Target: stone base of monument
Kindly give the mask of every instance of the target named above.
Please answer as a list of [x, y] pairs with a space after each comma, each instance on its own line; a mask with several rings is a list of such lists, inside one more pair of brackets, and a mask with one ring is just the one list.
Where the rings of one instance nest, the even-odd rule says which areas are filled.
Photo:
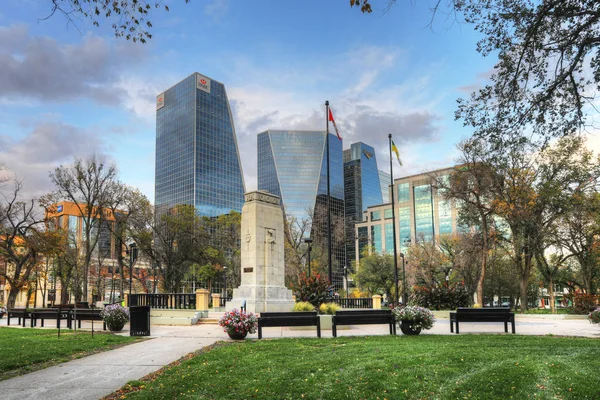
[[255, 313], [268, 312], [292, 312], [295, 302], [292, 298], [292, 291], [285, 287], [277, 286], [268, 286], [264, 287], [256, 286], [247, 286], [243, 285], [233, 290], [232, 300], [226, 303], [226, 309], [231, 310], [235, 308], [239, 310], [245, 300], [246, 304], [246, 311]]

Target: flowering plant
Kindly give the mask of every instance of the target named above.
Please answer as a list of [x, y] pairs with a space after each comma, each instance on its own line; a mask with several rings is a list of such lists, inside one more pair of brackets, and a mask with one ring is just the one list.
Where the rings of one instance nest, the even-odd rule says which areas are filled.
[[435, 321], [435, 318], [432, 312], [428, 309], [423, 307], [415, 306], [407, 306], [405, 307], [396, 307], [393, 311], [396, 318], [397, 324], [403, 321], [408, 321], [413, 328], [418, 329], [428, 329], [432, 328]]
[[115, 330], [117, 331], [123, 329], [124, 325], [129, 321], [129, 313], [128, 309], [124, 307], [119, 304], [112, 304], [106, 306], [102, 311], [101, 309], [100, 315], [110, 330]]
[[600, 324], [600, 308], [597, 308], [589, 314], [588, 318], [590, 322], [591, 323], [596, 324]]
[[244, 336], [249, 333], [255, 333], [257, 329], [257, 323], [258, 321], [256, 317], [253, 313], [247, 313], [243, 311], [235, 309], [225, 313], [219, 321], [219, 325], [223, 327], [225, 333]]

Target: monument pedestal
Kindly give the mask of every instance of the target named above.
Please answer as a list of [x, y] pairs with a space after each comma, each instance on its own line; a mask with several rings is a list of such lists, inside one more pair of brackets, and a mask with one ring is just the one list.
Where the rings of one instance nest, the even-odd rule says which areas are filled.
[[291, 290], [285, 288], [284, 241], [284, 232], [283, 213], [279, 203], [279, 197], [263, 191], [256, 191], [245, 194], [245, 203], [242, 209], [241, 228], [242, 241], [241, 248], [241, 286], [233, 290], [233, 299], [226, 304], [226, 310], [239, 309], [245, 300], [247, 311], [255, 313], [274, 311], [292, 311], [294, 303]]

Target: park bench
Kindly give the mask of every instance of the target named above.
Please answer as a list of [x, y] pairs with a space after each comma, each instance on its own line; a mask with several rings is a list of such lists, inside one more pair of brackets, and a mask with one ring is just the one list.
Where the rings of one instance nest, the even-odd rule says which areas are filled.
[[396, 335], [396, 329], [395, 318], [391, 311], [392, 310], [359, 310], [337, 311], [332, 319], [332, 331], [333, 337], [337, 337], [337, 325], [360, 325], [383, 324], [389, 324], [390, 334]]
[[515, 318], [514, 313], [510, 311], [510, 308], [502, 307], [504, 308], [495, 308], [488, 307], [484, 308], [457, 308], [457, 312], [450, 312], [450, 331], [454, 332], [454, 323], [456, 326], [456, 334], [459, 334], [459, 322], [504, 322], [505, 333], [508, 333], [508, 322], [511, 322], [512, 326], [512, 333], [515, 334]]
[[101, 309], [93, 309], [85, 308], [81, 309], [77, 308], [70, 311], [70, 317], [71, 321], [77, 321], [78, 325], [78, 328], [81, 328], [81, 321], [103, 321], [103, 329], [106, 330], [106, 324], [100, 314]]
[[31, 325], [33, 328], [33, 321], [30, 310], [23, 308], [14, 308], [7, 311], [7, 325], [10, 326], [10, 322], [11, 318], [18, 318], [18, 325], [25, 327], [25, 321], [28, 317], [29, 318], [31, 319]]
[[34, 309], [31, 311], [32, 321], [32, 326], [37, 326], [37, 321], [40, 320], [41, 322], [41, 327], [44, 327], [44, 321], [47, 319], [56, 320], [56, 325], [57, 329], [60, 328], [61, 319], [67, 320], [68, 325], [68, 312], [62, 312], [57, 308], [44, 308], [42, 309]]
[[262, 340], [262, 327], [278, 327], [301, 326], [317, 326], [317, 335], [320, 339], [321, 336], [320, 321], [319, 317], [316, 312], [266, 312], [260, 313], [260, 317], [258, 319], [258, 338]]

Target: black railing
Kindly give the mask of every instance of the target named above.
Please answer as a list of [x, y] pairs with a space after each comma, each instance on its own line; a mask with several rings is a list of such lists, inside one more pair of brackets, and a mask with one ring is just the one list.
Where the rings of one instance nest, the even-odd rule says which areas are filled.
[[195, 292], [190, 294], [132, 294], [129, 298], [129, 306], [150, 306], [151, 308], [162, 309], [196, 309], [196, 296]]
[[373, 308], [373, 302], [372, 298], [330, 298], [326, 301], [335, 303], [339, 305], [345, 309], [368, 309]]
[[225, 307], [226, 304], [224, 303], [229, 302], [232, 300], [232, 297], [222, 297], [220, 298], [219, 307]]

